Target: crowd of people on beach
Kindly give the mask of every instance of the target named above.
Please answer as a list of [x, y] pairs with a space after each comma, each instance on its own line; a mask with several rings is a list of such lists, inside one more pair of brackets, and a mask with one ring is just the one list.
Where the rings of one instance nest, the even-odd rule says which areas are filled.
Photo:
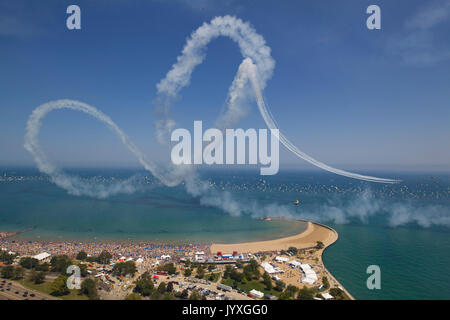
[[40, 240], [36, 241], [26, 240], [19, 240], [11, 238], [0, 238], [0, 248], [24, 256], [32, 256], [44, 252], [54, 255], [66, 255], [73, 258], [82, 250], [91, 256], [97, 256], [103, 251], [110, 252], [114, 259], [118, 259], [121, 257], [134, 258], [156, 258], [165, 255], [170, 255], [171, 259], [177, 260], [195, 251], [209, 251], [209, 245], [205, 244], [174, 244], [147, 242], [137, 242], [131, 241], [125, 242], [103, 241], [87, 242], [89, 241], [50, 241]]

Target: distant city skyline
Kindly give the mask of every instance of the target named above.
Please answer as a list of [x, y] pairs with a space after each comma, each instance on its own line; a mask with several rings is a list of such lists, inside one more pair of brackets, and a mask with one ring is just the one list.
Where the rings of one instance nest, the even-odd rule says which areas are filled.
[[[259, 34], [263, 36], [276, 63], [274, 75], [267, 83], [264, 95], [281, 130], [302, 150], [325, 163], [349, 170], [450, 170], [450, 91], [447, 87], [450, 83], [450, 1], [345, 1], [336, 2], [290, 1], [230, 1], [219, 2], [192, 1], [118, 1], [114, 4], [104, 1], [78, 1], [82, 14], [82, 29], [69, 31], [65, 23], [68, 1], [49, 1], [44, 4], [27, 1], [0, 1], [0, 34], [2, 70], [0, 77], [0, 117], [2, 121], [0, 132], [0, 166], [34, 166], [33, 159], [23, 146], [26, 122], [33, 109], [45, 102], [58, 99], [74, 99], [89, 103], [110, 116], [145, 154], [154, 161], [167, 161], [171, 153], [156, 142], [154, 123], [157, 118], [152, 101], [156, 98], [156, 85], [172, 66], [192, 31], [216, 16], [229, 14], [251, 23]], [[122, 145], [112, 132], [94, 119], [72, 111], [58, 111], [45, 118], [39, 139], [47, 153], [62, 167], [108, 166], [140, 167], [137, 161]], [[228, 39], [219, 38], [209, 45], [205, 62], [194, 71], [190, 85], [182, 90], [172, 112], [177, 128], [192, 128], [194, 120], [200, 120], [212, 128], [224, 105], [228, 89], [242, 59], [238, 46]], [[280, 146], [280, 169], [316, 169], [305, 162], [295, 158]], [[379, 4], [382, 14], [381, 30], [367, 30], [365, 9], [371, 4]], [[247, 128], [266, 128], [255, 103], [251, 101], [249, 115], [236, 127]]]

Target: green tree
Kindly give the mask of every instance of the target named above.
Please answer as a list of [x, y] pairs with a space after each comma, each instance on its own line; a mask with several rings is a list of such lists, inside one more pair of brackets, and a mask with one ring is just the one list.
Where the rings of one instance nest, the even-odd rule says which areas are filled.
[[225, 270], [223, 276], [223, 278], [228, 279], [226, 278], [230, 278], [232, 270], [233, 270], [231, 266], [230, 265], [226, 265]]
[[328, 289], [330, 286], [330, 284], [326, 276], [323, 276], [322, 279], [322, 284], [323, 282], [324, 289]]
[[15, 255], [9, 253], [3, 250], [0, 250], [0, 261], [1, 261], [8, 265], [9, 264], [10, 264], [14, 261]]
[[50, 288], [50, 294], [54, 296], [61, 296], [66, 295], [70, 293], [70, 291], [66, 285], [66, 283], [68, 276], [62, 274], [62, 275], [59, 276], [51, 283]]
[[25, 272], [24, 268], [20, 267], [16, 267], [18, 268], [15, 268], [15, 271], [13, 279], [15, 280], [19, 280], [23, 278], [25, 274]]
[[185, 299], [187, 299], [189, 295], [189, 293], [187, 289], [184, 289], [181, 294], [180, 297], [180, 298]]
[[30, 279], [32, 281], [36, 284], [40, 284], [44, 282], [46, 275], [44, 271], [38, 271], [34, 270], [31, 272]]
[[312, 289], [308, 288], [305, 286], [303, 288], [298, 291], [297, 299], [302, 300], [313, 300], [314, 296], [316, 292]]
[[172, 292], [174, 288], [174, 285], [172, 281], [168, 283], [166, 290], [168, 292]]
[[298, 249], [294, 247], [293, 248], [292, 246], [288, 248], [288, 251], [292, 252], [295, 256], [298, 252]]
[[4, 278], [8, 279], [12, 279], [15, 275], [15, 268], [12, 266], [8, 265], [8, 266], [2, 268], [1, 272], [1, 276]]
[[163, 265], [162, 265], [157, 268], [158, 271], [164, 271], [168, 273], [169, 274], [175, 274], [176, 272], [176, 268], [174, 264], [172, 263], [167, 263]]
[[20, 259], [19, 264], [23, 267], [27, 269], [32, 269], [36, 267], [39, 263], [40, 262], [36, 259], [31, 257], [24, 257]]
[[86, 277], [88, 274], [87, 269], [88, 269], [86, 265], [84, 264], [80, 264], [82, 263], [78, 264], [78, 266], [80, 269], [80, 274], [82, 277]]
[[316, 246], [318, 249], [322, 249], [324, 247], [324, 243], [321, 241], [317, 241]]
[[349, 300], [349, 298], [346, 293], [342, 290], [338, 288], [331, 288], [329, 291], [330, 295], [331, 295], [337, 300]]
[[202, 296], [197, 290], [193, 290], [189, 297], [189, 300], [202, 300]]
[[97, 286], [96, 281], [90, 278], [88, 278], [83, 281], [83, 283], [82, 281], [80, 293], [87, 295], [90, 300], [95, 300], [99, 299], [98, 296], [97, 290]]
[[270, 291], [273, 287], [272, 282], [270, 275], [266, 272], [264, 272], [263, 277], [263, 282], [266, 287], [266, 289]]
[[137, 281], [136, 279], [135, 285], [134, 292], [140, 293], [143, 296], [150, 296], [152, 293], [154, 289], [154, 285], [150, 275], [148, 272], [145, 272]]
[[290, 300], [291, 298], [290, 294], [286, 291], [285, 291], [281, 293], [280, 292], [279, 299], [282, 300]]
[[184, 271], [184, 275], [187, 277], [191, 276], [192, 272], [192, 270], [188, 268], [187, 267]]
[[250, 266], [252, 271], [258, 270], [258, 263], [255, 259], [251, 259], [249, 263]]
[[203, 266], [199, 266], [197, 269], [197, 273], [196, 277], [199, 279], [200, 279], [204, 278], [205, 274], [205, 272]]
[[87, 259], [87, 253], [85, 251], [81, 251], [77, 254], [76, 258], [77, 260], [84, 261]]
[[52, 257], [50, 262], [51, 266], [51, 270], [54, 272], [59, 272], [65, 274], [68, 267], [73, 264], [71, 259], [66, 255], [61, 255]]
[[210, 264], [208, 266], [208, 271], [211, 272], [216, 268], [216, 264], [214, 263]]
[[167, 286], [165, 282], [161, 282], [158, 287], [157, 290], [160, 294], [164, 294], [166, 291]]
[[46, 272], [50, 270], [50, 264], [47, 262], [43, 262], [45, 263], [42, 263], [36, 266], [35, 269], [37, 271], [41, 271]]
[[128, 275], [133, 276], [136, 272], [137, 271], [136, 266], [134, 261], [128, 261], [124, 262], [120, 262], [115, 264], [112, 270], [112, 271], [114, 275], [119, 275], [126, 276]]
[[276, 284], [274, 289], [277, 291], [282, 292], [286, 286], [284, 282], [280, 280], [278, 280], [277, 279]]
[[110, 264], [111, 258], [112, 260], [112, 255], [107, 251], [103, 250], [100, 254], [96, 259], [97, 262], [101, 264]]
[[286, 292], [289, 293], [290, 297], [295, 298], [296, 295], [299, 289], [296, 286], [292, 285], [288, 285], [286, 289]]

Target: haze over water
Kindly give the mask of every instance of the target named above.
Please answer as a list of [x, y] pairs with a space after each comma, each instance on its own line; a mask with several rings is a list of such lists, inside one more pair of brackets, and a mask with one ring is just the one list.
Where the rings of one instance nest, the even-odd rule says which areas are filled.
[[[401, 174], [402, 184], [386, 185], [361, 182], [322, 172], [282, 172], [275, 176], [262, 177], [251, 171], [202, 171], [203, 178], [208, 179], [212, 188], [228, 193], [239, 203], [264, 207], [270, 205], [273, 216], [308, 219], [322, 222], [335, 228], [339, 234], [339, 241], [325, 251], [324, 260], [326, 267], [356, 298], [371, 299], [450, 299], [450, 198], [450, 174]], [[272, 239], [298, 233], [304, 230], [305, 224], [281, 220], [261, 221], [257, 219], [265, 214], [255, 211], [251, 214], [232, 216], [218, 208], [202, 205], [200, 199], [189, 196], [182, 186], [173, 188], [164, 187], [141, 171], [136, 177], [139, 192], [102, 199], [74, 196], [55, 186], [33, 169], [4, 169], [0, 181], [0, 230], [14, 231], [36, 226], [35, 230], [25, 233], [18, 237], [24, 239], [79, 239], [94, 241], [100, 239], [200, 242], [234, 242]], [[126, 169], [82, 169], [72, 171], [88, 181], [101, 183], [133, 176], [138, 171]], [[382, 290], [368, 290], [366, 286], [366, 268], [371, 264], [380, 265], [382, 276]], [[292, 205], [295, 198], [300, 200], [299, 206]]]

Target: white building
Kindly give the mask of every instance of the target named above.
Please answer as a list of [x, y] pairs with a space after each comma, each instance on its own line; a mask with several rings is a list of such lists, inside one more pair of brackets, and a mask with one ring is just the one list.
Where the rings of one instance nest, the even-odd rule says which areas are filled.
[[41, 261], [51, 256], [50, 254], [46, 252], [42, 252], [42, 253], [36, 255], [31, 258], [33, 258], [38, 260]]

